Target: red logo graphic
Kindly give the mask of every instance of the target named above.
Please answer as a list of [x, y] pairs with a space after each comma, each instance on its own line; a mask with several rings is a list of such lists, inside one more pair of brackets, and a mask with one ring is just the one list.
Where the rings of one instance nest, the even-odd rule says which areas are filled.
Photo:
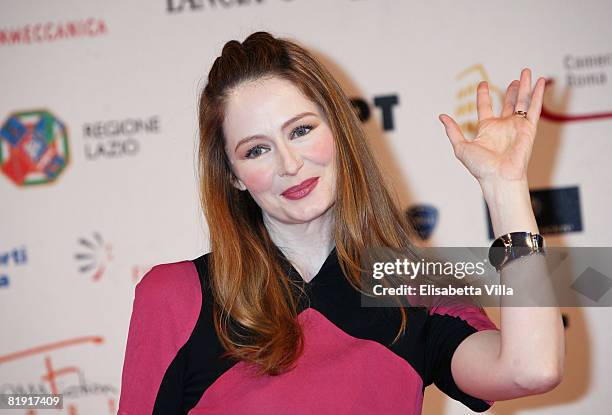
[[[612, 118], [612, 112], [589, 113], [581, 114], [560, 114], [550, 110], [546, 108], [545, 102], [543, 103], [541, 111], [541, 117], [550, 121], [559, 122], [565, 122], [586, 121], [602, 119], [608, 118]], [[555, 80], [551, 79], [546, 79], [546, 87], [552, 86]]]
[[[0, 356], [0, 366], [7, 363], [44, 354], [44, 371], [40, 378], [41, 382], [39, 389], [43, 389], [43, 391], [38, 390], [37, 393], [46, 393], [59, 394], [63, 392], [58, 385], [57, 378], [66, 377], [78, 377], [80, 390], [95, 390], [99, 394], [116, 393], [113, 386], [95, 385], [87, 385], [84, 380], [83, 371], [77, 366], [66, 366], [58, 368], [54, 367], [50, 354], [52, 351], [85, 344], [101, 345], [105, 340], [99, 336], [85, 336], [34, 347]], [[115, 399], [111, 397], [106, 399], [107, 412], [114, 415], [116, 411]], [[73, 402], [65, 406], [69, 415], [79, 415], [78, 408]], [[37, 415], [37, 411], [31, 410], [25, 413], [28, 415]], [[13, 389], [28, 390], [22, 386], [13, 386]], [[6, 384], [5, 388], [11, 385]]]
[[79, 273], [84, 274], [91, 275], [93, 281], [99, 281], [106, 270], [107, 264], [113, 259], [112, 250], [112, 245], [104, 241], [102, 237], [98, 232], [93, 232], [93, 239], [80, 238], [78, 240], [80, 252], [75, 254], [75, 258], [79, 263]]
[[8, 29], [0, 28], [0, 45], [13, 45], [48, 42], [79, 37], [94, 37], [106, 34], [108, 30], [105, 21], [101, 19], [92, 18], [58, 23], [52, 22], [29, 24], [20, 27]]
[[10, 115], [0, 128], [0, 170], [16, 184], [20, 186], [53, 182], [64, 169], [69, 160], [68, 132], [65, 124], [47, 110], [35, 110], [15, 113]]

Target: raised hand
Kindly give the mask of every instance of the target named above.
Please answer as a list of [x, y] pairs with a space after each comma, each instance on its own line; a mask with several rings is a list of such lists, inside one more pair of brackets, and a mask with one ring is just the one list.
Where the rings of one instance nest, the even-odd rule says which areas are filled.
[[[475, 138], [471, 140], [466, 139], [454, 119], [442, 113], [439, 118], [445, 127], [447, 135], [453, 147], [455, 155], [481, 184], [487, 182], [526, 181], [528, 164], [531, 154], [541, 110], [545, 84], [545, 78], [538, 78], [532, 93], [531, 88], [531, 70], [526, 68], [521, 71], [520, 81], [513, 80], [507, 88], [501, 113], [499, 117], [494, 116], [487, 82], [480, 82], [477, 89], [478, 130]], [[517, 111], [526, 111], [526, 117], [516, 114]]]

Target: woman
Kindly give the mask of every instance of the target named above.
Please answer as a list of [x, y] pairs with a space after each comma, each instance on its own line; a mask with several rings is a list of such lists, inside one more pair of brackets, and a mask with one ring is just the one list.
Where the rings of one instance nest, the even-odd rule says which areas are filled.
[[[479, 307], [454, 306], [367, 308], [360, 304], [360, 254], [371, 245], [398, 248], [417, 258], [409, 241], [412, 232], [389, 193], [349, 101], [330, 73], [299, 45], [258, 31], [241, 43], [229, 41], [213, 65], [201, 95], [199, 113], [200, 141], [199, 153], [202, 206], [208, 222], [212, 252], [190, 261], [155, 266], [137, 285], [124, 362], [119, 414], [321, 414], [420, 413], [424, 387], [434, 382], [443, 392], [478, 412], [488, 409], [494, 401], [550, 391], [561, 380], [564, 335], [558, 308], [510, 308], [502, 310], [500, 331]], [[515, 231], [537, 232], [527, 188], [526, 171], [542, 102], [544, 79], [539, 79], [531, 96], [530, 70], [523, 70], [520, 81], [510, 83], [501, 117], [493, 117], [486, 82], [478, 87], [478, 138], [467, 142], [450, 116], [440, 116], [457, 156], [480, 183], [491, 212], [496, 236]], [[518, 277], [527, 267], [542, 267], [541, 255], [530, 255], [503, 268], [502, 276]]]

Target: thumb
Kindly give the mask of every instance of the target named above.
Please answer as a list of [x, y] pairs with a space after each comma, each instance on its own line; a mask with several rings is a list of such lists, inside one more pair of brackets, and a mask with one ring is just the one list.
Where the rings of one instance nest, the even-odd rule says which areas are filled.
[[452, 145], [456, 155], [464, 143], [467, 141], [463, 135], [459, 126], [451, 117], [445, 114], [439, 115], [439, 119], [443, 124], [445, 128], [445, 131]]

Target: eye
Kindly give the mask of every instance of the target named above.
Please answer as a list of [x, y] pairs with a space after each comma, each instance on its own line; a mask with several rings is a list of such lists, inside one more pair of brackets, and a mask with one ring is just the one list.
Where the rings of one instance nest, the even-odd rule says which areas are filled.
[[293, 130], [291, 134], [292, 136], [296, 135], [298, 137], [303, 136], [309, 133], [313, 128], [313, 126], [306, 124], [304, 124], [297, 127]]
[[267, 148], [261, 145], [256, 145], [248, 150], [245, 155], [246, 158], [255, 158], [264, 153], [259, 150], [264, 150]]

